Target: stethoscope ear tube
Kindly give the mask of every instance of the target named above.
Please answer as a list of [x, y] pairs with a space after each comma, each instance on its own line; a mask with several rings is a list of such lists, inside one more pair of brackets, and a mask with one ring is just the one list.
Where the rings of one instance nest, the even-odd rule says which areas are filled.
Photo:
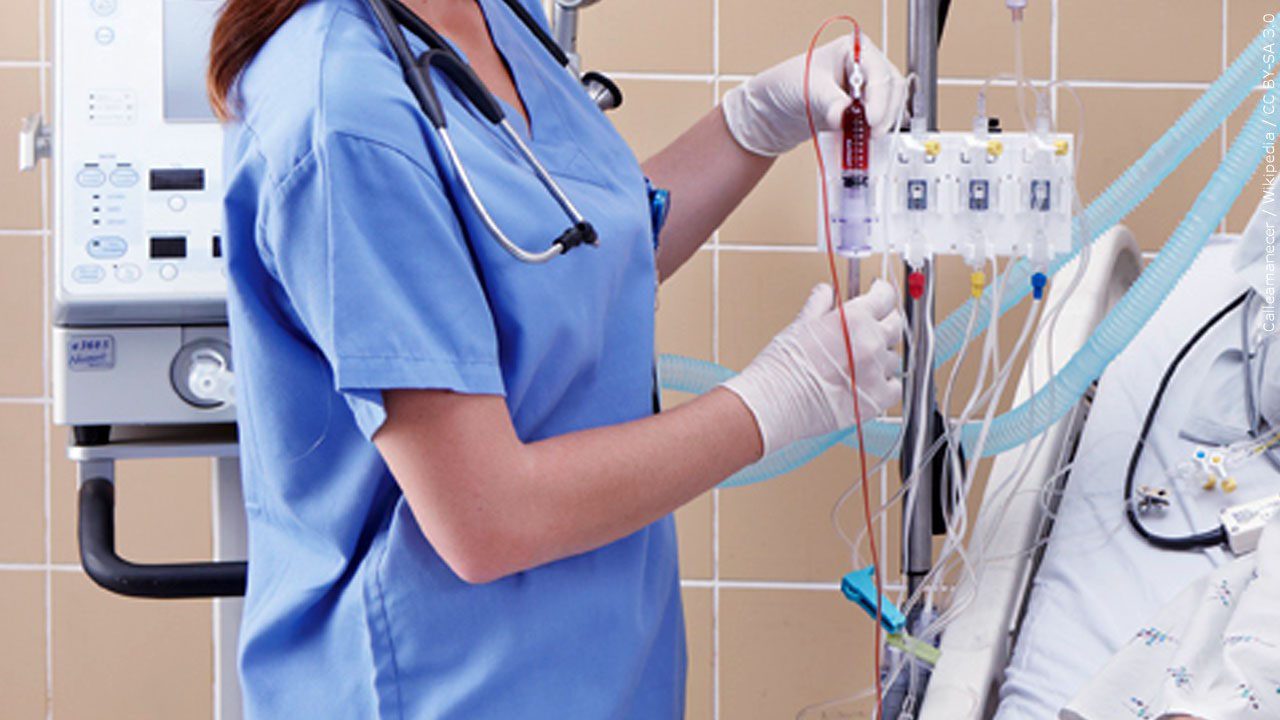
[[[366, 0], [368, 6], [384, 33], [400, 65], [405, 80], [427, 118], [435, 128], [440, 129], [447, 127], [447, 118], [427, 74], [419, 71], [407, 42], [399, 29], [399, 25], [388, 6], [386, 0]], [[396, 3], [400, 10], [404, 8]]]
[[430, 68], [435, 67], [447, 76], [460, 91], [464, 93], [475, 108], [492, 124], [497, 125], [505, 119], [505, 114], [500, 105], [470, 68], [451, 52], [440, 49], [432, 49], [422, 53], [417, 62], [417, 67], [423, 81], [428, 87], [434, 89], [430, 76]]

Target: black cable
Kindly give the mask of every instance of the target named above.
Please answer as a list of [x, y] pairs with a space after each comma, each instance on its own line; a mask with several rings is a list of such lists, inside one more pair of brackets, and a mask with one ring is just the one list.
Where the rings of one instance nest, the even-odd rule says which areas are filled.
[[1146, 541], [1162, 549], [1189, 550], [1215, 546], [1227, 542], [1225, 530], [1220, 526], [1211, 531], [1206, 531], [1182, 537], [1165, 537], [1149, 531], [1142, 523], [1133, 500], [1134, 481], [1151, 428], [1172, 378], [1183, 361], [1210, 330], [1233, 311], [1245, 303], [1250, 293], [1246, 291], [1220, 310], [1198, 329], [1176, 354], [1162, 377], [1147, 413], [1136, 445], [1131, 455], [1126, 474], [1124, 488], [1124, 500], [1126, 516], [1133, 529]]

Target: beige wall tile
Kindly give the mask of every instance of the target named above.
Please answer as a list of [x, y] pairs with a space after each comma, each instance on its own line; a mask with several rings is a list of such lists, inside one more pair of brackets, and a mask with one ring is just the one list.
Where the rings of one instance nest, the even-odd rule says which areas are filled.
[[676, 516], [679, 545], [679, 559], [682, 578], [709, 579], [713, 574], [713, 505], [710, 493], [701, 496], [678, 510]]
[[611, 0], [583, 11], [581, 15], [579, 50], [583, 58], [584, 67], [623, 71], [708, 73], [712, 71], [713, 3], [709, 0]]
[[[856, 451], [839, 445], [813, 461], [785, 476], [752, 486], [722, 491], [720, 502], [720, 571], [723, 578], [746, 580], [781, 580], [803, 582], [836, 582], [853, 567], [851, 550], [834, 528], [830, 518], [839, 498], [857, 483], [860, 468]], [[865, 525], [861, 494], [855, 491], [841, 507], [840, 525], [852, 540]], [[891, 571], [897, 571], [899, 511], [891, 508], [883, 517], [890, 527], [890, 546], [878, 548]], [[871, 476], [873, 512], [880, 507], [879, 476]], [[897, 487], [896, 473], [889, 478], [890, 493]], [[862, 556], [869, 559], [868, 546], [862, 545]], [[868, 458], [872, 466], [877, 459]]]
[[39, 74], [35, 68], [0, 68], [0, 97], [4, 98], [4, 112], [0, 120], [0, 127], [6, 130], [7, 142], [0, 142], [0, 231], [36, 229], [41, 225], [41, 200], [39, 180], [40, 174], [36, 172], [22, 174], [17, 171], [17, 142], [14, 137], [20, 126], [21, 118], [40, 109]]
[[688, 653], [688, 665], [686, 703], [686, 720], [711, 720], [713, 716], [713, 602], [711, 590], [700, 588], [686, 588], [683, 592]]
[[[1014, 30], [1009, 11], [1003, 3], [983, 0], [958, 0], [953, 2], [939, 50], [939, 72], [942, 77], [985, 78], [1004, 73], [1012, 73], [1015, 67]], [[1031, 78], [1048, 78], [1050, 71], [1052, 13], [1048, 3], [1032, 3], [1026, 12], [1022, 30], [1025, 51], [1024, 72]], [[905, 15], [893, 28], [894, 38], [905, 37]]]
[[[202, 459], [130, 461], [117, 464], [116, 499], [117, 550], [123, 557], [140, 562], [201, 561], [210, 559], [212, 544], [212, 520], [210, 480], [212, 471], [210, 461]], [[76, 533], [77, 489], [73, 464], [66, 460], [65, 429], [55, 428], [51, 458], [53, 462], [51, 527], [54, 562], [79, 563], [79, 553]]]
[[[860, 22], [864, 33], [879, 45], [882, 39], [882, 4], [873, 0], [802, 0], [798, 2], [760, 2], [756, 0], [720, 0], [720, 28], [721, 72], [728, 74], [754, 74], [788, 58], [805, 52], [813, 34], [827, 17], [838, 14], [849, 14]], [[834, 39], [841, 33], [851, 32], [849, 26], [842, 24], [828, 29], [825, 39]]]
[[670, 278], [663, 283], [659, 290], [656, 337], [657, 348], [660, 353], [674, 353], [708, 360], [712, 358], [713, 253], [709, 252], [698, 252]]
[[1221, 62], [1222, 5], [1201, 0], [1071, 0], [1059, 4], [1060, 22], [1060, 76], [1069, 79], [1087, 79], [1161, 81], [1209, 81], [1219, 76]]
[[1228, 12], [1228, 62], [1233, 61], [1263, 29], [1267, 23], [1263, 16], [1279, 11], [1274, 0], [1226, 0]]
[[720, 257], [720, 362], [739, 371], [779, 332], [791, 322], [817, 283], [828, 281], [829, 274], [826, 257], [818, 253], [777, 253], [722, 251]]
[[[1078, 187], [1086, 202], [1090, 201], [1135, 161], [1181, 114], [1200, 94], [1193, 91], [1167, 90], [1121, 90], [1088, 88], [1080, 90], [1080, 95], [1088, 113], [1086, 134]], [[1220, 161], [1219, 136], [1215, 134], [1183, 163], [1150, 198], [1123, 222], [1133, 231], [1143, 250], [1158, 250], [1182, 219]], [[1073, 118], [1064, 116], [1063, 129], [1074, 131], [1077, 124]]]
[[43, 446], [44, 410], [42, 406], [22, 404], [0, 404], [0, 457], [4, 458], [6, 476], [5, 501], [0, 506], [0, 562], [25, 563], [40, 563], [44, 561], [44, 464], [41, 454]]
[[[1266, 162], [1265, 158], [1227, 216], [1227, 232], [1242, 232], [1255, 212], [1261, 200], [1265, 180], [1264, 171]], [[1228, 147], [1234, 140], [1258, 104], [1262, 96], [1260, 92], [1251, 96], [1233, 113], [1226, 126]], [[1217, 140], [1216, 135], [1211, 141]]]
[[102, 591], [81, 573], [55, 573], [52, 584], [54, 715], [61, 720], [95, 720], [137, 718], [209, 718], [212, 714], [212, 690], [211, 603], [207, 601], [162, 601], [127, 599]]
[[[721, 709], [724, 718], [791, 718], [808, 705], [853, 695], [873, 684], [873, 627], [865, 614], [835, 591], [724, 590], [721, 594]], [[833, 709], [826, 717], [869, 717], [865, 715], [847, 713], [868, 708], [874, 702], [860, 702]]]
[[45, 657], [45, 601], [43, 573], [33, 572], [6, 571], [0, 574], [0, 636], [5, 646], [0, 655], [0, 715], [17, 720], [46, 718]]
[[626, 138], [641, 163], [675, 139], [714, 106], [714, 95], [711, 83], [697, 82], [666, 82], [643, 80], [618, 81], [626, 99], [622, 107], [610, 116], [620, 133]]
[[817, 168], [815, 156], [809, 145], [803, 145], [779, 159], [769, 173], [723, 225], [720, 231], [720, 242], [728, 244], [765, 245], [817, 245]]
[[8, 60], [31, 61], [39, 59], [39, 13], [41, 0], [9, 0], [0, 11], [0, 60]]
[[43, 370], [44, 296], [44, 267], [41, 237], [0, 234], [0, 246], [7, 260], [0, 266], [0, 306], [4, 311], [0, 326], [7, 340], [0, 347], [0, 396], [17, 397], [42, 397]]

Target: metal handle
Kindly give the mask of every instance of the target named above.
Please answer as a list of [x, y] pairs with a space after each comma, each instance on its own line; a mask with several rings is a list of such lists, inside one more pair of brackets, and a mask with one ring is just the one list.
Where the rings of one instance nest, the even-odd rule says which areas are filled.
[[165, 599], [188, 598], [233, 597], [245, 595], [247, 563], [242, 561], [164, 564], [137, 564], [122, 558], [116, 553], [114, 519], [115, 500], [113, 482], [101, 477], [84, 480], [79, 489], [79, 524], [78, 531], [82, 566], [91, 579], [105, 589], [124, 596]]
[[45, 123], [41, 113], [35, 113], [24, 118], [19, 135], [18, 167], [20, 172], [28, 172], [34, 170], [40, 160], [51, 157], [52, 149], [51, 129]]

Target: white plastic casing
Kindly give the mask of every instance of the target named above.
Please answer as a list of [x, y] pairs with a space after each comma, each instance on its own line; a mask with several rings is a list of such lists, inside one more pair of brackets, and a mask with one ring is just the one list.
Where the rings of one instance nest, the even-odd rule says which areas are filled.
[[1221, 511], [1221, 524], [1227, 536], [1230, 549], [1236, 555], [1244, 555], [1256, 551], [1263, 530], [1275, 514], [1280, 511], [1280, 495], [1275, 495], [1248, 503], [1227, 508]]
[[[55, 119], [55, 322], [61, 325], [220, 322], [225, 320], [225, 262], [214, 253], [215, 236], [222, 235], [222, 131], [203, 99], [203, 79], [208, 33], [220, 3], [215, 0], [57, 0], [56, 5]], [[152, 173], [173, 170], [202, 174], [202, 183], [152, 190]], [[170, 239], [170, 256], [177, 238], [185, 238], [185, 257], [154, 257], [152, 238]]]
[[[1066, 134], [997, 133], [983, 138], [965, 132], [942, 132], [915, 136], [904, 134], [874, 140], [870, 166], [871, 208], [869, 247], [861, 254], [886, 253], [902, 255], [911, 263], [937, 255], [958, 255], [975, 265], [995, 257], [1024, 257], [1039, 265], [1071, 250], [1075, 171], [1073, 136]], [[834, 238], [838, 238], [841, 221], [837, 135], [824, 137]], [[819, 232], [819, 245], [825, 247], [825, 236]]]

